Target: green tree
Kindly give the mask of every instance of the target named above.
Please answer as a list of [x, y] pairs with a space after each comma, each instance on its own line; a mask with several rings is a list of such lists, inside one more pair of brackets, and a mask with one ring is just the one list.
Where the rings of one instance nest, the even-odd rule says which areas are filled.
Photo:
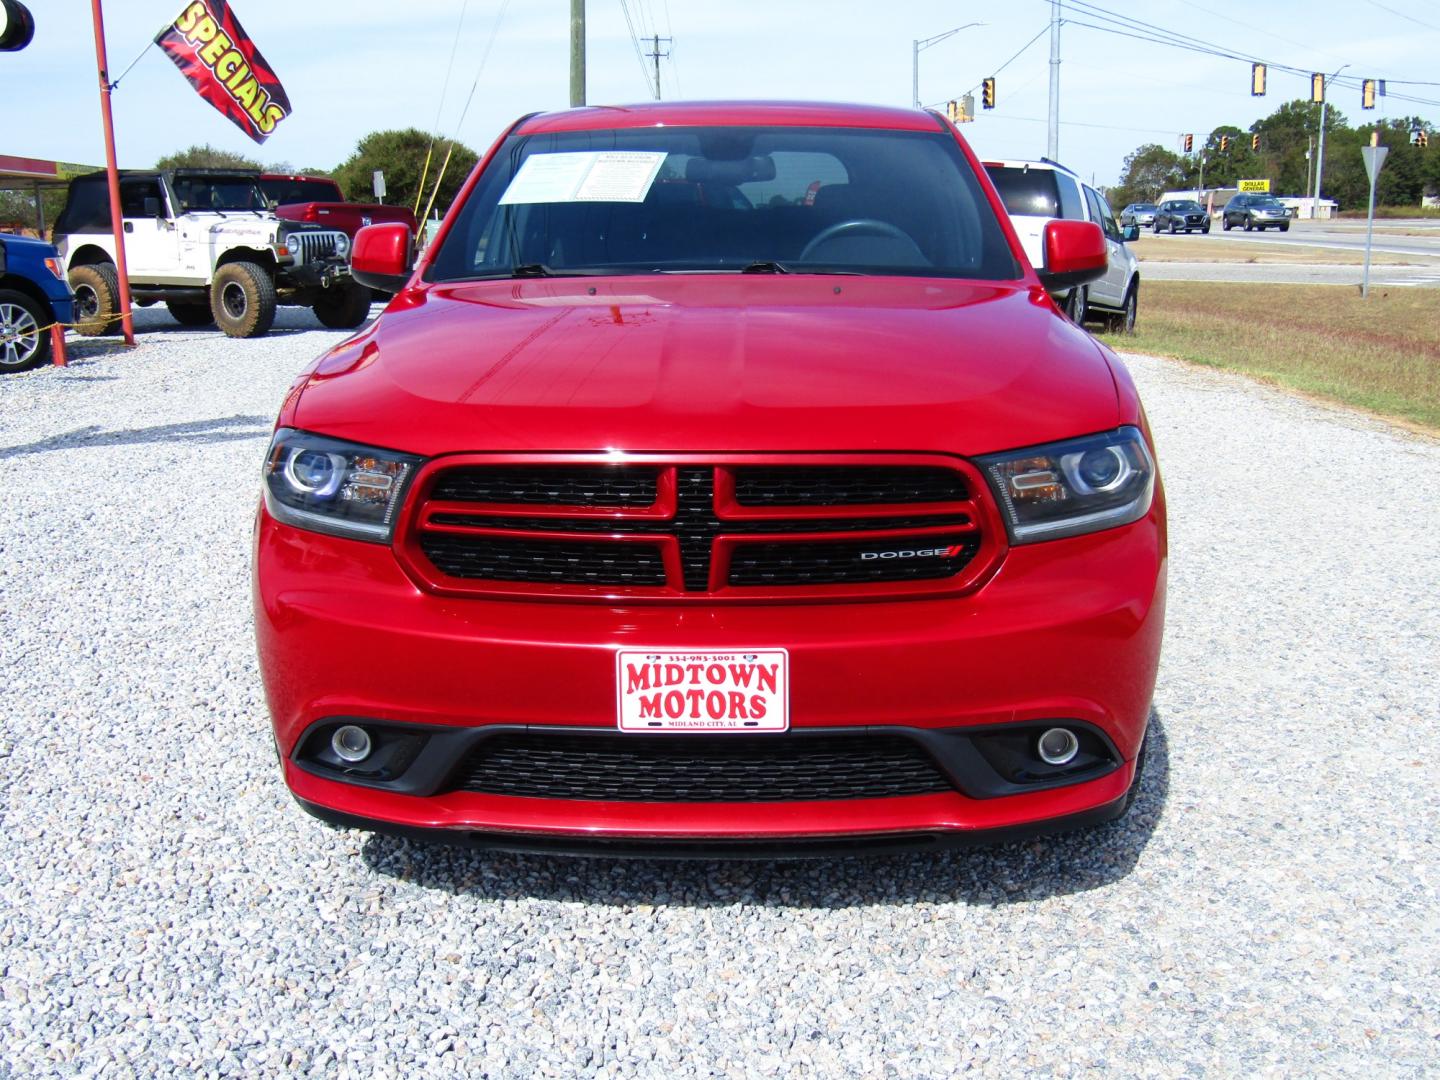
[[202, 145], [195, 145], [159, 159], [156, 163], [156, 169], [197, 168], [210, 168], [247, 169], [259, 171], [262, 167], [260, 162], [237, 153], [213, 147], [208, 144]]
[[1158, 144], [1145, 144], [1126, 157], [1120, 181], [1113, 192], [1112, 205], [1117, 209], [1134, 202], [1155, 202], [1162, 192], [1178, 185], [1183, 174], [1183, 163], [1180, 156]]
[[[373, 201], [372, 177], [380, 169], [386, 175], [387, 202], [414, 207], [420, 192], [420, 182], [433, 137], [417, 129], [408, 129], [371, 132], [360, 140], [355, 153], [331, 173], [349, 200], [363, 202]], [[422, 213], [434, 188], [448, 152], [450, 156], [434, 206], [443, 215], [479, 158], [476, 153], [460, 143], [451, 144], [445, 140], [433, 140], [433, 153], [423, 195], [419, 202]]]

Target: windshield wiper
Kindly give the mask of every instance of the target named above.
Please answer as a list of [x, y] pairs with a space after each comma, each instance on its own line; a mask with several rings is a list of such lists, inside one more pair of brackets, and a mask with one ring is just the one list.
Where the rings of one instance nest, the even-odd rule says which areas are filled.
[[739, 271], [745, 274], [787, 274], [791, 272], [787, 267], [777, 261], [767, 260], [761, 260], [750, 263]]
[[508, 275], [496, 275], [516, 278], [549, 277], [610, 276], [626, 273], [620, 270], [601, 268], [564, 268], [556, 269], [542, 263], [515, 264]]

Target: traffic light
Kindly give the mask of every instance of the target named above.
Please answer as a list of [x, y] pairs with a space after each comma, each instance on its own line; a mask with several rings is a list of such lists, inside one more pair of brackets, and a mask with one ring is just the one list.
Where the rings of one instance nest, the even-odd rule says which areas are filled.
[[1325, 99], [1325, 76], [1321, 73], [1314, 73], [1312, 76], [1312, 103], [1322, 103]]
[[1417, 145], [1422, 148], [1428, 148], [1429, 138], [1428, 132], [1421, 130], [1418, 136], [1416, 144]]
[[1251, 135], [1251, 148], [1252, 152], [1258, 151], [1260, 142], [1260, 135], [1257, 133]]
[[996, 88], [996, 81], [995, 77], [988, 77], [983, 80], [982, 85], [982, 105], [986, 110], [995, 108]]
[[1262, 63], [1254, 63], [1252, 67], [1252, 85], [1251, 92], [1252, 96], [1264, 96], [1266, 92], [1266, 65]]
[[1228, 135], [1222, 135], [1220, 139], [1220, 150], [1224, 152], [1228, 151], [1230, 139]]
[[953, 99], [947, 102], [946, 111], [946, 116], [952, 123], [956, 123], [960, 122], [959, 115], [959, 102]]
[[1365, 79], [1362, 83], [1362, 109], [1371, 110], [1376, 108], [1377, 88], [1377, 81], [1373, 79]]
[[1193, 134], [1185, 134], [1183, 137], [1183, 148], [1185, 153], [1191, 153], [1193, 150]]

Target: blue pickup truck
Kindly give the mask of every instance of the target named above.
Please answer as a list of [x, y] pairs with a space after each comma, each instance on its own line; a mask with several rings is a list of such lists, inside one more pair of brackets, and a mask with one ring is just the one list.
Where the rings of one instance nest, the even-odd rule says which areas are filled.
[[47, 327], [56, 322], [69, 323], [74, 321], [73, 298], [69, 287], [61, 273], [57, 252], [54, 246], [39, 240], [10, 235], [0, 235], [0, 373], [23, 371], [47, 362], [50, 358], [51, 340]]

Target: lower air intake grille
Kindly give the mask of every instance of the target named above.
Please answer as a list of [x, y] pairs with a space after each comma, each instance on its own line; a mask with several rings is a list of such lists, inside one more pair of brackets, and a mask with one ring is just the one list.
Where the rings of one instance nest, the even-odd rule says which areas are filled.
[[500, 734], [485, 741], [472, 752], [457, 775], [456, 789], [472, 792], [540, 798], [629, 802], [776, 802], [883, 798], [953, 791], [953, 787], [919, 746], [904, 737], [879, 735], [649, 736], [617, 734], [567, 735], [534, 732]]
[[[911, 541], [908, 547], [884, 540], [808, 543], [748, 543], [737, 548], [729, 568], [729, 583], [738, 586], [781, 585], [785, 586], [943, 579], [960, 573], [975, 556], [980, 543], [973, 537], [942, 537]], [[916, 552], [942, 552], [946, 554], [920, 554]]]

